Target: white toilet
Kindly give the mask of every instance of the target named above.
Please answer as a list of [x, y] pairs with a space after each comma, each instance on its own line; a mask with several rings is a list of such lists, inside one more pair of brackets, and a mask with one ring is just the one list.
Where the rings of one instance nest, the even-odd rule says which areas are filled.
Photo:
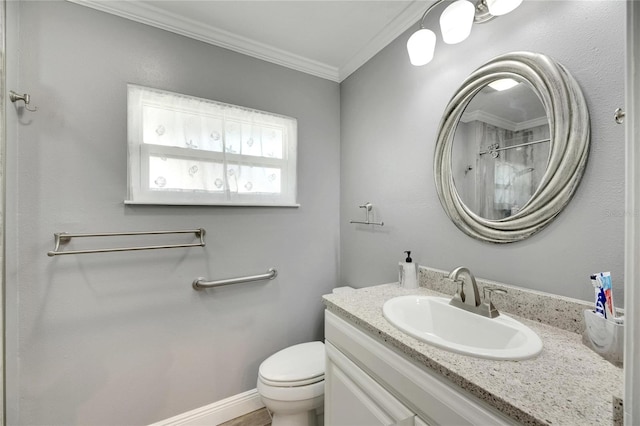
[[260, 365], [257, 383], [257, 390], [265, 406], [272, 414], [272, 426], [322, 426], [323, 420], [324, 394], [325, 352], [324, 344], [320, 340], [296, 345], [284, 349], [270, 356]]

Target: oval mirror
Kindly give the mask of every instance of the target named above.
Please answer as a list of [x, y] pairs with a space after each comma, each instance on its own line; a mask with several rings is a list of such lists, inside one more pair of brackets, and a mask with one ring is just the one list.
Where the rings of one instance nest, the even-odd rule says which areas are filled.
[[439, 127], [434, 160], [435, 180], [439, 198], [447, 214], [462, 231], [475, 238], [496, 243], [505, 243], [521, 240], [540, 230], [558, 214], [570, 200], [582, 176], [588, 155], [589, 145], [589, 118], [586, 103], [578, 85], [564, 67], [545, 55], [528, 52], [515, 52], [497, 57], [473, 72], [463, 83], [447, 106]]

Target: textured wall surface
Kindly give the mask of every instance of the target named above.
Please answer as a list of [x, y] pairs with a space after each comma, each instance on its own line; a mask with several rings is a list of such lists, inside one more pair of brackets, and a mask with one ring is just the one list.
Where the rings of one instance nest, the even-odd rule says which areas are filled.
[[[413, 258], [421, 264], [446, 270], [462, 265], [468, 266], [477, 276], [551, 293], [587, 300], [594, 298], [588, 274], [600, 271], [612, 271], [618, 305], [623, 303], [624, 207], [624, 127], [615, 123], [612, 117], [614, 109], [624, 106], [624, 76], [625, 4], [621, 1], [527, 1], [510, 14], [482, 25], [475, 25], [470, 38], [457, 45], [444, 45], [439, 36], [434, 61], [423, 67], [410, 66], [406, 52], [406, 40], [415, 29], [408, 31], [341, 84], [341, 214], [342, 282], [356, 287], [397, 280], [397, 264], [404, 250], [413, 250]], [[446, 105], [466, 76], [489, 59], [504, 53], [524, 50], [546, 54], [565, 65], [581, 86], [590, 110], [592, 136], [589, 162], [583, 179], [570, 204], [548, 227], [525, 241], [503, 245], [495, 245], [475, 240], [460, 232], [446, 215], [437, 197], [433, 176], [433, 156], [438, 125]], [[345, 219], [359, 214], [358, 203], [373, 202], [378, 219], [386, 222], [383, 228], [349, 225]], [[437, 12], [429, 15], [428, 28], [437, 28]]]
[[[255, 388], [258, 366], [268, 355], [288, 345], [323, 338], [321, 297], [338, 283], [339, 235], [339, 88], [337, 84], [64, 1], [11, 4], [19, 9], [19, 40], [9, 40], [19, 51], [20, 71], [13, 83], [31, 96], [39, 111], [18, 116], [12, 107], [7, 117], [18, 137], [8, 141], [12, 176], [8, 177], [9, 200], [7, 278], [8, 424], [38, 425], [105, 424], [148, 424]], [[298, 189], [300, 208], [246, 208], [126, 206], [126, 83], [144, 85], [287, 115], [298, 119]], [[50, 257], [54, 232], [84, 232], [186, 229], [202, 227], [207, 231], [207, 248]], [[278, 268], [278, 279], [197, 292], [190, 285], [197, 276], [213, 279], [262, 273], [270, 267]]]

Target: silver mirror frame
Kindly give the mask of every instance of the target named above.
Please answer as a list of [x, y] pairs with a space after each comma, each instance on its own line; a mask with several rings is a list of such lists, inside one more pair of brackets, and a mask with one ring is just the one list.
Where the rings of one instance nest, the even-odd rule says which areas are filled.
[[[579, 85], [564, 67], [549, 57], [542, 54], [530, 52], [513, 52], [494, 58], [476, 70], [466, 79], [448, 104], [439, 125], [434, 161], [434, 175], [438, 196], [446, 213], [460, 230], [477, 239], [494, 243], [509, 243], [524, 239], [543, 229], [561, 212], [571, 199], [582, 177], [588, 158], [590, 138], [590, 123], [587, 105]], [[452, 148], [457, 125], [467, 105], [476, 94], [489, 83], [502, 78], [514, 78], [527, 81], [539, 97], [547, 112], [550, 130], [550, 150], [547, 168], [536, 191], [519, 212], [505, 219], [495, 220], [486, 219], [472, 212], [462, 201], [454, 185], [452, 170]]]

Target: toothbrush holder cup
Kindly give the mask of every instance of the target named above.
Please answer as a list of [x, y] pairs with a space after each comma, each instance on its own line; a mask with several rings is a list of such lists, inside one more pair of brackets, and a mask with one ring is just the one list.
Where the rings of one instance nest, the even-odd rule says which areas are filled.
[[624, 317], [619, 317], [611, 319], [606, 319], [590, 310], [584, 310], [585, 326], [585, 331], [583, 336], [583, 340], [589, 347], [609, 361], [617, 365], [622, 365], [623, 361], [624, 333]]

